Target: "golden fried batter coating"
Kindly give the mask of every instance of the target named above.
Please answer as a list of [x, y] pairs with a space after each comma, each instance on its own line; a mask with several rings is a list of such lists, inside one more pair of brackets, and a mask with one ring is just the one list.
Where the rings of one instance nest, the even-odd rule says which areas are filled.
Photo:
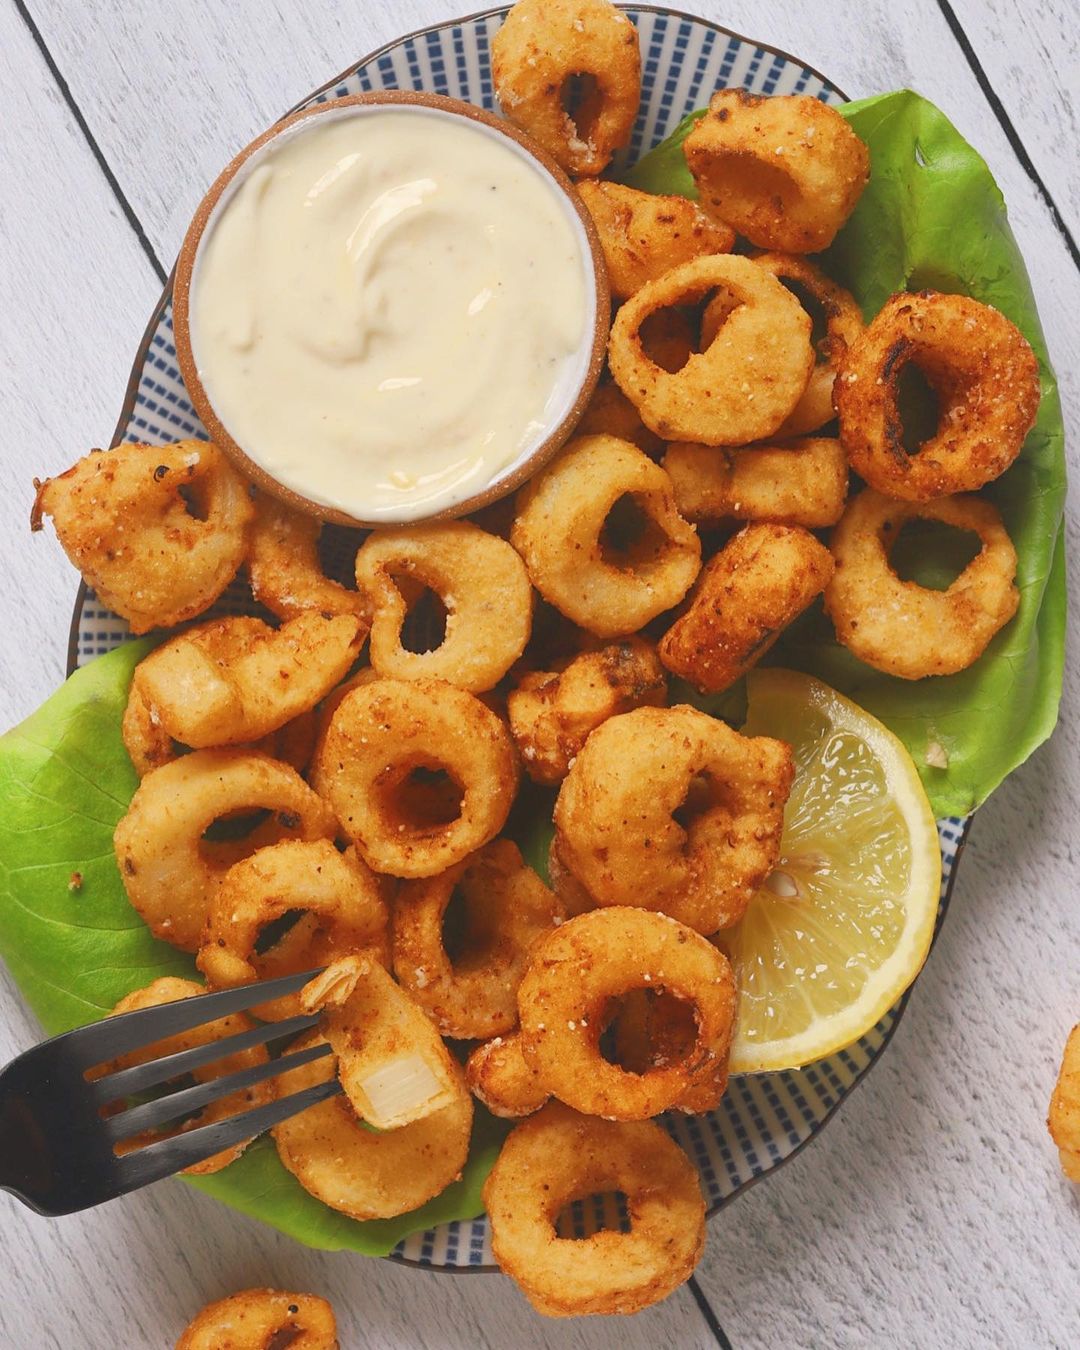
[[805, 438], [779, 444], [762, 444], [738, 450], [679, 442], [670, 445], [661, 464], [671, 479], [680, 513], [696, 525], [713, 526], [732, 521], [764, 521], [816, 529], [836, 524], [842, 514], [847, 494], [848, 462], [839, 440], [823, 438]]
[[319, 558], [318, 545], [323, 523], [316, 518], [296, 511], [266, 494], [261, 494], [257, 503], [255, 522], [250, 532], [247, 561], [248, 576], [254, 599], [280, 618], [287, 620], [307, 610], [316, 610], [325, 615], [352, 614], [364, 621], [365, 629], [371, 617], [365, 597], [326, 576]]
[[219, 597], [238, 570], [246, 552], [247, 528], [254, 512], [247, 485], [213, 444], [191, 439], [164, 447], [124, 443], [108, 451], [93, 451], [62, 475], [38, 483], [30, 528], [41, 529], [43, 515], [51, 516], [64, 551], [105, 605], [127, 620], [133, 633], [174, 625], [196, 617]]
[[[837, 569], [825, 593], [825, 605], [840, 641], [865, 663], [906, 680], [954, 673], [974, 663], [994, 636], [1015, 614], [1020, 596], [1014, 583], [1017, 561], [1015, 550], [994, 505], [975, 496], [956, 496], [925, 503], [897, 502], [866, 489], [850, 502], [830, 541]], [[889, 554], [905, 524], [912, 519], [935, 520], [978, 536], [983, 548], [944, 592], [901, 579], [890, 565]]]
[[274, 1345], [291, 1346], [293, 1350], [338, 1350], [337, 1329], [333, 1311], [326, 1301], [316, 1296], [263, 1288], [245, 1290], [207, 1305], [189, 1325], [177, 1344], [176, 1350], [265, 1350]]
[[637, 32], [626, 15], [606, 0], [517, 0], [491, 43], [492, 71], [498, 100], [506, 117], [536, 140], [570, 175], [597, 175], [605, 168], [616, 149], [628, 143], [639, 106], [641, 66]]
[[[834, 419], [833, 388], [839, 363], [850, 345], [858, 339], [864, 328], [861, 310], [851, 294], [836, 283], [805, 257], [766, 252], [752, 258], [756, 264], [796, 291], [806, 308], [806, 297], [820, 312], [824, 322], [824, 334], [815, 344], [816, 363], [807, 386], [797, 405], [776, 433], [778, 438], [803, 436], [819, 429]], [[715, 301], [703, 313], [701, 337], [703, 345], [710, 340], [715, 329], [726, 315], [713, 309]], [[812, 318], [815, 310], [807, 308]]]
[[741, 736], [720, 720], [682, 704], [668, 709], [644, 708], [610, 719], [591, 734], [562, 785], [554, 812], [558, 857], [599, 906], [626, 905], [660, 910], [701, 933], [711, 934], [736, 922], [778, 858], [784, 810], [794, 771], [789, 746], [769, 738]]
[[[714, 255], [692, 260], [641, 287], [617, 312], [609, 339], [609, 366], [614, 377], [647, 426], [663, 439], [696, 441], [712, 445], [739, 445], [774, 435], [802, 398], [814, 366], [811, 319], [795, 296], [774, 277], [745, 257]], [[727, 314], [704, 350], [694, 353], [677, 369], [667, 370], [649, 355], [642, 330], [648, 317], [670, 307], [696, 304], [714, 292], [723, 296]]]
[[705, 254], [729, 253], [734, 242], [734, 232], [702, 211], [696, 204], [684, 197], [652, 194], [610, 181], [591, 180], [580, 183], [577, 189], [595, 223], [603, 250], [612, 297], [625, 300], [645, 283], [656, 280], [673, 267]]
[[510, 726], [528, 775], [536, 782], [553, 785], [561, 781], [591, 732], [610, 717], [644, 705], [661, 706], [666, 702], [666, 676], [652, 645], [640, 637], [630, 637], [595, 650], [582, 653], [557, 672], [528, 672], [506, 699]]
[[762, 657], [784, 629], [821, 594], [835, 569], [829, 550], [810, 533], [799, 527], [762, 523], [745, 526], [703, 569], [687, 610], [664, 635], [659, 646], [660, 659], [668, 669], [694, 685], [702, 693], [716, 693], [728, 688]]
[[1080, 1023], [1072, 1029], [1067, 1040], [1059, 1075], [1051, 1100], [1047, 1122], [1050, 1133], [1060, 1152], [1061, 1165], [1066, 1177], [1080, 1183]]
[[518, 494], [518, 512], [510, 538], [523, 558], [533, 584], [548, 601], [573, 622], [602, 638], [634, 633], [655, 616], [679, 602], [700, 569], [700, 544], [695, 530], [677, 514], [669, 477], [635, 446], [608, 436], [578, 437]]
[[519, 1033], [505, 1036], [498, 1036], [477, 1046], [470, 1054], [465, 1066], [466, 1078], [471, 1092], [494, 1115], [505, 1118], [519, 1118], [539, 1110], [550, 1096], [541, 1083], [539, 1074], [523, 1057]]
[[[660, 1126], [653, 1122], [613, 1122], [581, 1115], [553, 1101], [511, 1131], [485, 1185], [483, 1197], [492, 1231], [492, 1249], [500, 1267], [517, 1281], [536, 1310], [547, 1316], [634, 1313], [663, 1299], [688, 1278], [700, 1258], [705, 1240], [705, 1210], [696, 1168]], [[614, 1191], [625, 1194], [631, 1222], [629, 1233], [602, 1229], [583, 1239], [558, 1237], [555, 1224], [563, 1208], [573, 1200]]]
[[607, 435], [634, 444], [651, 458], [658, 459], [664, 448], [664, 442], [647, 428], [641, 420], [636, 408], [614, 382], [610, 381], [598, 387], [575, 430], [575, 435]]
[[[1040, 397], [1038, 363], [1028, 342], [1014, 325], [997, 310], [965, 296], [927, 292], [893, 295], [841, 360], [834, 393], [841, 438], [853, 467], [872, 488], [885, 495], [917, 502], [975, 490], [1001, 475], [1015, 461], [1036, 418]], [[938, 397], [938, 427], [912, 454], [906, 448], [898, 398], [901, 373], [910, 362], [922, 372]]]
[[837, 111], [809, 95], [761, 96], [739, 89], [723, 89], [714, 94], [707, 111], [684, 142], [683, 151], [699, 192], [702, 207], [760, 248], [798, 254], [815, 253], [827, 248], [853, 210], [870, 176], [869, 150]]

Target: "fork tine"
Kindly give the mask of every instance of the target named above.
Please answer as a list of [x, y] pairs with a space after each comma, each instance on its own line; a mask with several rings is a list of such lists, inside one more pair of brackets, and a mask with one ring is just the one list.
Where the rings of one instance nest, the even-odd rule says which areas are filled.
[[104, 1105], [188, 1073], [221, 1059], [275, 1040], [288, 1037], [317, 1025], [320, 1016], [306, 1014], [274, 1023], [262, 1024], [249, 1030], [187, 1050], [151, 1060], [143, 1064], [120, 1070], [87, 1083], [94, 1102]]
[[76, 1063], [86, 1070], [171, 1036], [257, 1005], [298, 991], [320, 972], [316, 969], [267, 981], [202, 995], [108, 1017], [53, 1039], [65, 1041], [64, 1052], [69, 1063]]
[[104, 1121], [105, 1132], [114, 1143], [130, 1138], [144, 1130], [150, 1129], [216, 1101], [329, 1054], [332, 1047], [326, 1042], [320, 1042], [301, 1051], [259, 1064], [246, 1069], [180, 1090], [154, 1101], [135, 1106]]
[[267, 1131], [280, 1122], [341, 1092], [340, 1083], [336, 1076], [311, 1087], [217, 1123], [202, 1126], [132, 1152], [117, 1159], [115, 1195], [124, 1194], [167, 1177]]

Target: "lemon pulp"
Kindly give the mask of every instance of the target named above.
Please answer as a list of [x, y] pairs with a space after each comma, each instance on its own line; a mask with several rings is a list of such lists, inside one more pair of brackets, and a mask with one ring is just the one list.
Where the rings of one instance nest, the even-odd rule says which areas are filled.
[[911, 758], [902, 743], [875, 718], [822, 682], [788, 670], [753, 671], [748, 678], [749, 713], [745, 733], [777, 737], [792, 744], [797, 772], [786, 810], [780, 861], [737, 925], [719, 936], [733, 962], [740, 991], [739, 1023], [732, 1054], [732, 1072], [756, 1072], [795, 1068], [840, 1050], [870, 1030], [910, 985], [924, 962], [933, 935], [941, 877], [940, 847], [934, 817]]

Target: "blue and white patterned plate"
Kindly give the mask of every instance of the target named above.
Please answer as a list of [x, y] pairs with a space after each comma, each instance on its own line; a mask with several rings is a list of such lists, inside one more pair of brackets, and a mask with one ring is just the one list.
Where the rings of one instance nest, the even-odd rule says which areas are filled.
[[[710, 1214], [796, 1153], [820, 1131], [884, 1050], [903, 1013], [905, 998], [857, 1045], [801, 1071], [734, 1078], [721, 1108], [711, 1116], [668, 1118], [668, 1129], [699, 1166]], [[640, 33], [643, 68], [641, 108], [625, 160], [631, 162], [666, 137], [686, 114], [703, 105], [717, 87], [734, 86], [765, 94], [808, 93], [834, 105], [846, 98], [820, 74], [791, 56], [753, 42], [697, 18], [641, 5], [626, 10]], [[311, 96], [302, 106], [364, 91], [403, 88], [440, 93], [495, 109], [489, 45], [506, 11], [498, 9], [418, 32], [373, 53]], [[166, 288], [137, 354], [125, 404], [114, 440], [160, 443], [205, 434], [187, 396], [175, 359], [170, 286]], [[493, 1268], [485, 1219], [451, 1224], [408, 1238], [393, 1252], [393, 1260], [458, 1271]], [[128, 637], [126, 625], [83, 588], [74, 614], [70, 658], [72, 668], [113, 648]], [[968, 822], [950, 818], [939, 823], [943, 860], [940, 920], [946, 906]], [[230, 611], [253, 609], [246, 586], [235, 584], [221, 606]]]

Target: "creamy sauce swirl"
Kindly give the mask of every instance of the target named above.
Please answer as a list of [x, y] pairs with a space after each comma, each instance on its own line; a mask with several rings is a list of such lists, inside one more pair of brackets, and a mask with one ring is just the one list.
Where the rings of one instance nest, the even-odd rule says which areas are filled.
[[246, 454], [279, 482], [311, 500], [365, 520], [409, 520], [432, 514], [485, 489], [539, 443], [564, 416], [587, 370], [595, 304], [587, 239], [573, 208], [539, 164], [507, 137], [470, 119], [415, 105], [330, 112], [300, 123], [254, 155], [223, 195], [207, 224], [194, 266], [189, 306], [192, 354], [206, 395], [227, 432]]

